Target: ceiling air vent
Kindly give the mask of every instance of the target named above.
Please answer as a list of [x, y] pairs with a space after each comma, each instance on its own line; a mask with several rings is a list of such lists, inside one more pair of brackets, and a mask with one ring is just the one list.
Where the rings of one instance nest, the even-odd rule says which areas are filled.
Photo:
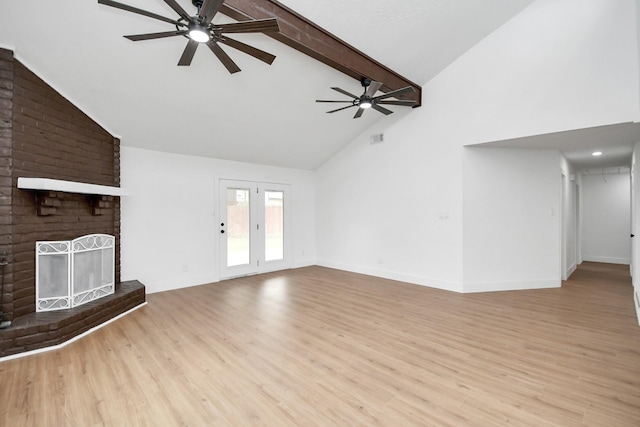
[[384, 142], [384, 134], [380, 133], [380, 134], [371, 135], [370, 138], [370, 142], [371, 144], [375, 144]]

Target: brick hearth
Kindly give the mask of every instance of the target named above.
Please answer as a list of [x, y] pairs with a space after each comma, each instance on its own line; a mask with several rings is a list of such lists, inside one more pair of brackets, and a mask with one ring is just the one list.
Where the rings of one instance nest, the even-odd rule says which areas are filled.
[[35, 312], [20, 317], [7, 329], [0, 330], [0, 357], [5, 357], [11, 355], [61, 344], [145, 302], [145, 288], [139, 281], [129, 281], [118, 284], [114, 294], [108, 296], [71, 309], [45, 312]]

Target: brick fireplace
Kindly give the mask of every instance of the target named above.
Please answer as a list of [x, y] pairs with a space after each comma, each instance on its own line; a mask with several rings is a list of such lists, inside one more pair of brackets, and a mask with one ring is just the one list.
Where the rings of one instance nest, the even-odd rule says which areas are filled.
[[[144, 302], [144, 286], [136, 282], [120, 283], [120, 196], [101, 194], [77, 193], [73, 191], [18, 188], [18, 178], [43, 178], [112, 187], [120, 187], [120, 142], [18, 61], [11, 51], [0, 49], [0, 262], [5, 261], [2, 320], [11, 321], [11, 327], [0, 330], [0, 357], [57, 344], [79, 334]], [[93, 232], [116, 236], [115, 261], [116, 293], [102, 300], [59, 313], [35, 313], [35, 242], [45, 240], [70, 240]]]

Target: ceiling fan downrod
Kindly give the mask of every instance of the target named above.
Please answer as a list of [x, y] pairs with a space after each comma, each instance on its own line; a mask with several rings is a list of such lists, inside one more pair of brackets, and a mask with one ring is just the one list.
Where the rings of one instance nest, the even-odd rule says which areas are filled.
[[195, 16], [196, 17], [198, 17], [200, 14], [201, 9], [203, 4], [203, 0], [192, 0], [193, 7], [194, 6], [195, 6], [197, 10]]

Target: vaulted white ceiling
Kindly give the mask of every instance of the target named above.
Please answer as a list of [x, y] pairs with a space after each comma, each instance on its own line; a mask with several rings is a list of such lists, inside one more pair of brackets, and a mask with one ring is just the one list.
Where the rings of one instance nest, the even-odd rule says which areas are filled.
[[[276, 61], [270, 66], [234, 49], [225, 49], [243, 71], [231, 76], [208, 49], [200, 47], [190, 67], [176, 66], [186, 42], [183, 37], [135, 42], [124, 39], [123, 35], [173, 30], [170, 24], [98, 4], [96, 0], [3, 0], [0, 4], [0, 46], [13, 50], [17, 58], [122, 141], [125, 146], [247, 162], [314, 170], [383, 116], [375, 111], [367, 111], [362, 118], [353, 120], [354, 109], [326, 114], [336, 104], [317, 104], [314, 99], [348, 99], [329, 88], [335, 85], [358, 95], [361, 91], [360, 83], [321, 63], [262, 34], [236, 35], [238, 39], [276, 55]], [[282, 3], [408, 79], [423, 85], [482, 39], [530, 4], [533, 0], [327, 0], [321, 2], [304, 0], [283, 0]], [[604, 132], [626, 147], [619, 156], [628, 158], [637, 129], [630, 125], [622, 129], [595, 129], [569, 134], [498, 143], [502, 146], [548, 146], [563, 150], [570, 159], [592, 165], [585, 147], [575, 147], [576, 139], [592, 141]], [[120, 0], [126, 4], [174, 18], [176, 13], [161, 0]], [[397, 117], [412, 113], [409, 107], [391, 107]], [[195, 10], [189, 0], [177, 0], [188, 11]], [[229, 18], [218, 14], [214, 22], [230, 22]]]
[[[359, 82], [262, 34], [239, 35], [235, 38], [277, 55], [271, 67], [239, 51], [226, 50], [243, 71], [231, 76], [209, 50], [202, 47], [197, 51], [190, 67], [175, 66], [187, 41], [183, 37], [135, 42], [124, 39], [123, 35], [173, 30], [170, 24], [98, 4], [96, 0], [3, 0], [0, 4], [0, 46], [13, 50], [17, 58], [122, 141], [124, 146], [313, 170], [383, 116], [375, 111], [368, 111], [359, 119], [352, 119], [354, 109], [332, 114], [325, 113], [333, 104], [316, 104], [314, 99], [345, 99], [329, 88], [335, 85], [358, 95], [361, 91]], [[529, 4], [532, 0], [352, 0], [326, 0], [319, 2], [284, 0], [284, 4], [400, 74], [423, 85], [458, 57]], [[161, 0], [121, 0], [121, 2], [169, 17], [175, 17], [175, 12]], [[392, 107], [396, 115], [411, 114], [411, 108]], [[195, 10], [189, 0], [177, 0], [188, 11]], [[219, 14], [214, 22], [230, 21]]]

